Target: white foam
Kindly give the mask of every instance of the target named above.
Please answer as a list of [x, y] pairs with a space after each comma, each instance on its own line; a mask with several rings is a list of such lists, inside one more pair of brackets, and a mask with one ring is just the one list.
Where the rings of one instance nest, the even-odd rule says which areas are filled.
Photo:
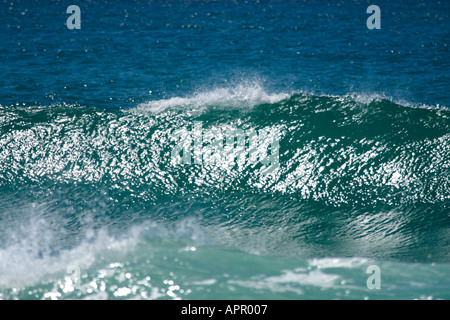
[[64, 233], [64, 229], [52, 228], [51, 223], [40, 210], [32, 213], [7, 232], [11, 240], [0, 249], [0, 288], [20, 288], [58, 279], [71, 273], [71, 268], [76, 267], [84, 271], [110, 257], [117, 261], [134, 249], [147, 237], [165, 239], [170, 238], [187, 238], [199, 243], [205, 242], [205, 237], [196, 219], [186, 218], [177, 221], [171, 226], [149, 221], [131, 227], [122, 235], [113, 235], [104, 228], [96, 230], [90, 229], [85, 230], [83, 238], [77, 245], [68, 249], [59, 249], [56, 254], [51, 250], [52, 246], [59, 241]]
[[436, 109], [449, 110], [449, 108], [445, 106], [439, 104], [433, 105], [429, 105], [422, 103], [414, 103], [405, 99], [401, 99], [390, 96], [383, 93], [354, 93], [354, 92], [343, 96], [344, 98], [347, 97], [358, 103], [365, 105], [369, 105], [373, 102], [385, 100], [401, 106], [409, 108], [428, 109]]
[[[130, 236], [123, 239], [118, 239], [111, 236], [104, 230], [100, 230], [96, 235], [93, 241], [85, 240], [81, 242], [78, 246], [68, 250], [62, 250], [56, 255], [45, 253], [42, 255], [36, 255], [36, 248], [40, 246], [46, 246], [38, 237], [34, 239], [35, 244], [30, 243], [35, 236], [31, 236], [26, 241], [12, 245], [0, 250], [0, 287], [11, 288], [37, 284], [43, 281], [50, 280], [55, 276], [60, 276], [68, 271], [70, 267], [75, 266], [79, 268], [85, 269], [91, 266], [96, 260], [97, 256], [105, 251], [120, 251], [133, 246], [136, 242], [135, 237]], [[43, 237], [52, 238], [48, 232], [42, 231]]]
[[367, 105], [375, 101], [387, 100], [391, 101], [393, 100], [384, 95], [376, 93], [367, 94], [363, 93], [353, 93], [349, 94], [349, 96], [353, 101], [366, 105]]
[[348, 269], [358, 268], [365, 265], [369, 263], [369, 260], [366, 258], [355, 257], [351, 258], [316, 258], [307, 261], [311, 267], [317, 267], [318, 269], [337, 268], [350, 268]]
[[260, 104], [269, 103], [275, 103], [291, 97], [291, 94], [281, 93], [268, 94], [259, 84], [252, 83], [254, 84], [240, 84], [234, 87], [222, 88], [216, 88], [212, 90], [198, 93], [188, 97], [176, 97], [168, 99], [157, 100], [139, 104], [137, 107], [138, 110], [145, 110], [156, 113], [163, 111], [169, 108], [178, 107], [189, 107], [187, 106], [198, 107], [214, 106], [223, 107], [253, 107]]

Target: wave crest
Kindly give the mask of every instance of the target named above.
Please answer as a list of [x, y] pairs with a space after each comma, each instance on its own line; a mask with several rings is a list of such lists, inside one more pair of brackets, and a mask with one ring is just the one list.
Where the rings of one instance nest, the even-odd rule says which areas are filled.
[[169, 108], [178, 107], [202, 107], [206, 106], [225, 107], [234, 107], [249, 108], [263, 104], [273, 104], [289, 98], [292, 94], [282, 93], [277, 93], [269, 94], [260, 84], [255, 83], [251, 84], [242, 84], [232, 87], [215, 89], [197, 93], [189, 97], [177, 97], [166, 99], [151, 101], [139, 104], [136, 108], [141, 111], [148, 111], [156, 113], [163, 111]]

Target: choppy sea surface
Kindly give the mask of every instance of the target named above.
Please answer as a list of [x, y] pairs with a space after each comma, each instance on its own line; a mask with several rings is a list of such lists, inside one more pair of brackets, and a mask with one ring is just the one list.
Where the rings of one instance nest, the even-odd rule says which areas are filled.
[[[368, 29], [366, 8], [373, 3], [361, 1], [85, 1], [0, 1], [0, 178], [0, 299], [450, 299], [450, 56], [450, 1], [377, 1], [381, 11], [381, 29]], [[80, 7], [81, 28], [71, 30], [66, 27], [67, 7], [74, 4]]]

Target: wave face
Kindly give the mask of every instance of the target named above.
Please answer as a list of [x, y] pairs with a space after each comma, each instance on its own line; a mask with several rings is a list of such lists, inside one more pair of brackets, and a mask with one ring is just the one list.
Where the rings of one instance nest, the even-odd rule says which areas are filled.
[[[201, 290], [214, 287], [221, 297], [228, 297], [237, 286], [240, 297], [298, 297], [305, 294], [311, 297], [399, 297], [402, 282], [428, 272], [429, 296], [448, 298], [449, 284], [439, 284], [441, 279], [449, 279], [450, 147], [450, 113], [447, 109], [407, 107], [379, 97], [372, 98], [354, 95], [324, 96], [303, 93], [287, 94], [268, 94], [258, 86], [218, 89], [188, 97], [151, 101], [128, 110], [113, 110], [63, 105], [44, 107], [0, 107], [0, 245], [0, 283], [3, 298], [22, 297], [49, 298], [76, 297], [65, 272], [70, 264], [81, 268], [85, 282], [79, 297], [202, 298]], [[405, 269], [405, 273], [382, 294], [365, 290], [365, 268], [374, 261], [387, 270]], [[267, 266], [250, 274], [234, 274], [224, 267], [242, 263]], [[403, 298], [427, 298], [427, 290], [413, 290]], [[171, 279], [163, 277], [164, 262], [170, 260]], [[218, 269], [217, 274], [209, 269], [196, 275], [194, 271], [206, 264]], [[328, 261], [336, 261], [335, 269], [326, 270]]]

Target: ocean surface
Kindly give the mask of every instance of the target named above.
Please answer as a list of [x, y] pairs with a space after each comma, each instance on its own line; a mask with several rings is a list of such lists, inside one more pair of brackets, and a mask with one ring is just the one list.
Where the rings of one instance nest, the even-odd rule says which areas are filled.
[[[0, 299], [450, 299], [450, 1], [187, 1], [54, 1], [0, 0]], [[381, 10], [381, 29], [368, 29], [366, 8], [375, 3]], [[69, 5], [80, 6], [81, 29], [68, 29]]]

